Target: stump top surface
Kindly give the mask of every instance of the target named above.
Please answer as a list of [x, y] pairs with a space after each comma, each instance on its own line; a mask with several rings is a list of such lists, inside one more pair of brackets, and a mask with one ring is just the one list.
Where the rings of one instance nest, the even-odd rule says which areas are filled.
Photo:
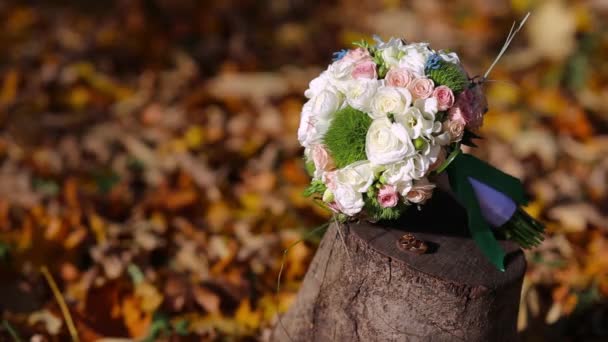
[[[420, 212], [413, 207], [397, 222], [386, 224], [373, 224], [365, 221], [348, 224], [354, 234], [365, 241], [376, 251], [421, 272], [437, 278], [458, 283], [485, 287], [489, 289], [495, 289], [500, 288], [520, 279], [525, 272], [526, 264], [524, 254], [515, 243], [508, 241], [498, 241], [506, 252], [505, 265], [505, 273], [497, 270], [482, 253], [468, 233], [466, 218], [466, 212], [446, 194], [436, 191], [432, 201], [426, 204]], [[399, 238], [408, 232], [413, 234], [418, 239], [426, 242], [430, 247], [426, 254], [418, 255], [400, 250], [397, 245]]]

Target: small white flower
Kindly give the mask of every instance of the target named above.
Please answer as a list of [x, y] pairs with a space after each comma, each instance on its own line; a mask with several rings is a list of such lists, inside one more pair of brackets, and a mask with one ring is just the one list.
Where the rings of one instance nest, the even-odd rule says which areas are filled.
[[360, 212], [364, 205], [363, 197], [361, 192], [356, 191], [350, 186], [338, 183], [335, 190], [333, 192], [333, 196], [339, 210], [343, 213], [349, 216], [352, 216]]
[[427, 60], [433, 52], [428, 46], [428, 43], [413, 43], [404, 46], [400, 49], [403, 51], [403, 55], [399, 61], [398, 66], [407, 69], [415, 75], [422, 78], [425, 74], [424, 68]]
[[412, 169], [410, 170], [410, 174], [411, 178], [416, 179], [416, 180], [425, 177], [430, 167], [436, 159], [432, 160], [432, 159], [425, 155], [420, 154], [416, 154], [416, 155], [412, 157], [412, 161], [413, 165]]
[[385, 65], [390, 68], [399, 66], [399, 58], [401, 53], [402, 53], [399, 47], [395, 44], [382, 49], [380, 52], [381, 55]]
[[378, 89], [371, 102], [371, 112], [367, 113], [374, 119], [386, 117], [388, 113], [399, 114], [403, 114], [411, 104], [412, 100], [412, 96], [408, 90], [404, 88], [385, 86], [378, 88]]
[[460, 64], [460, 61], [458, 55], [454, 52], [447, 53], [444, 51], [439, 51], [439, 55], [443, 60], [447, 62], [456, 64]]
[[351, 186], [355, 191], [362, 192], [366, 192], [373, 182], [374, 178], [374, 169], [369, 161], [358, 161], [336, 171], [336, 182], [340, 184]]
[[346, 97], [346, 101], [351, 107], [364, 112], [369, 112], [371, 102], [381, 82], [381, 81], [369, 79], [358, 79], [345, 82], [343, 91]]
[[405, 129], [401, 124], [393, 123], [387, 118], [381, 118], [373, 121], [366, 135], [366, 154], [369, 161], [376, 165], [386, 165], [400, 160], [409, 155], [415, 153], [414, 147]]
[[406, 159], [406, 160], [391, 164], [386, 169], [383, 174], [386, 184], [395, 186], [398, 192], [404, 197], [412, 188], [412, 183], [413, 179], [410, 175], [414, 167], [412, 159]]
[[374, 36], [373, 38], [376, 42], [376, 48], [380, 50], [390, 47], [394, 46], [400, 48], [404, 46], [404, 44], [402, 40], [398, 38], [391, 37], [388, 42], [384, 42], [379, 36], [375, 35]]
[[428, 160], [430, 165], [436, 161], [441, 150], [441, 145], [436, 142], [433, 137], [430, 139], [423, 139], [423, 146], [419, 149], [418, 154], [422, 156]]
[[[411, 139], [416, 139], [420, 137], [430, 137], [436, 130], [441, 129], [441, 124], [435, 125], [435, 116], [429, 112], [421, 110], [419, 106], [409, 107], [405, 113], [401, 114], [394, 114], [395, 122], [400, 123], [406, 130]], [[418, 100], [416, 104], [423, 104]]]

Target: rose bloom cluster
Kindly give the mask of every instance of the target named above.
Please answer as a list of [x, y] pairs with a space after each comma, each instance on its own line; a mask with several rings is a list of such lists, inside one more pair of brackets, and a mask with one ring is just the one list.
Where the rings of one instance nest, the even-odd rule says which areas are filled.
[[[379, 41], [373, 48], [365, 45], [340, 53], [332, 64], [311, 82], [304, 95], [309, 99], [303, 106], [298, 134], [298, 138], [305, 151], [306, 160], [314, 166], [313, 181], [323, 183], [321, 198], [334, 211], [351, 217], [360, 214], [369, 203], [381, 208], [391, 208], [422, 204], [430, 198], [435, 186], [428, 176], [444, 163], [451, 146], [459, 142], [466, 130], [474, 132], [481, 126], [486, 106], [485, 99], [479, 87], [471, 84], [457, 93], [447, 85], [436, 84], [428, 74], [428, 69], [434, 65], [455, 65], [466, 75], [456, 54], [432, 50], [427, 43], [405, 43], [399, 39], [391, 39], [387, 42]], [[365, 151], [366, 159], [338, 168], [324, 138], [331, 125], [336, 111], [349, 107], [367, 114], [371, 120], [365, 139]]]

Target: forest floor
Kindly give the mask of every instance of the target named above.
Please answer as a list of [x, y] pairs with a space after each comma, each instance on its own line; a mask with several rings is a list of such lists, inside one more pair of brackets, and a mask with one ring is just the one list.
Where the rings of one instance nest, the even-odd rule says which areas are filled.
[[[329, 218], [329, 214], [301, 195], [308, 182], [296, 136], [304, 89], [331, 59], [331, 53], [373, 33], [430, 41], [436, 49], [449, 48], [458, 52], [471, 74], [482, 74], [500, 48], [513, 21], [534, 10], [529, 22], [485, 85], [490, 107], [482, 132], [484, 139], [475, 153], [496, 166], [522, 179], [532, 200], [528, 212], [547, 223], [548, 237], [541, 247], [526, 252], [528, 263], [518, 325], [525, 340], [608, 340], [608, 172], [608, 22], [608, 6], [602, 1], [571, 2], [501, 1], [415, 1], [403, 8], [395, 1], [344, 0], [327, 2], [254, 0], [84, 2], [67, 0], [38, 2], [1, 1], [0, 8], [0, 290], [0, 340], [65, 341], [73, 324], [83, 342], [111, 336], [147, 340], [256, 340], [266, 338], [277, 315], [291, 304], [316, 247], [318, 238], [295, 245], [287, 255], [280, 293], [275, 292], [284, 249]], [[69, 306], [70, 320], [60, 306], [61, 299]]]

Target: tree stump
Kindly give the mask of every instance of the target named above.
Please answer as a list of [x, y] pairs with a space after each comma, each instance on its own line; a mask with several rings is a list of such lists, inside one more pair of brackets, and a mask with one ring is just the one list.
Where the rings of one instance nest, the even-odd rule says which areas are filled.
[[[412, 207], [401, 221], [388, 226], [363, 222], [338, 225], [332, 224], [326, 233], [310, 266], [294, 304], [276, 325], [272, 335], [272, 341], [517, 341], [516, 325], [521, 287], [526, 265], [524, 255], [515, 243], [500, 241], [507, 254], [505, 272], [500, 272], [483, 256], [468, 233], [466, 226], [466, 212], [446, 194], [437, 190], [432, 200], [420, 211]], [[412, 232], [417, 239], [425, 241], [429, 246], [428, 252], [419, 256], [400, 250], [396, 241], [407, 232]]]

